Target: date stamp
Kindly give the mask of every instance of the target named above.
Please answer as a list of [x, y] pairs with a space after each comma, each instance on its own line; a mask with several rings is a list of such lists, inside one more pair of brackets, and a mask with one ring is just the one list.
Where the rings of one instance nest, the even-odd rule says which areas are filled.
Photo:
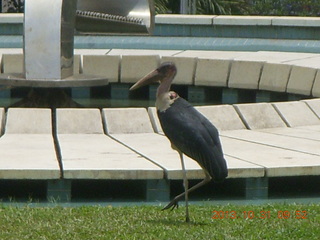
[[307, 211], [302, 210], [288, 211], [287, 210], [283, 211], [263, 211], [265, 210], [259, 211], [251, 211], [253, 210], [239, 212], [231, 210], [232, 211], [219, 211], [215, 210], [213, 211], [212, 212], [212, 219], [236, 219], [240, 218], [245, 219], [268, 219], [272, 218], [285, 219], [307, 219], [308, 215]]

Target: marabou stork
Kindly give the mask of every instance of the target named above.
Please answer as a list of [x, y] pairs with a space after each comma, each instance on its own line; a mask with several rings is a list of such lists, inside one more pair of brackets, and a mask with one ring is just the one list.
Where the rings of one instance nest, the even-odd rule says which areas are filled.
[[[183, 180], [185, 191], [173, 199], [163, 210], [178, 207], [178, 201], [185, 197], [186, 205], [186, 221], [189, 222], [188, 201], [188, 193], [204, 185], [212, 180], [217, 181], [222, 181], [227, 177], [228, 172], [221, 145], [219, 138], [218, 130], [211, 123], [211, 122], [200, 113], [190, 104], [176, 93], [170, 90], [171, 84], [177, 72], [177, 69], [174, 63], [168, 62], [162, 64], [155, 70], [145, 76], [132, 86], [129, 90], [134, 90], [140, 87], [156, 82], [161, 82], [157, 90], [156, 103], [157, 112], [163, 131], [170, 141], [172, 148], [179, 152], [183, 173]], [[205, 175], [205, 179], [188, 190], [188, 182], [183, 157], [184, 154], [197, 161], [204, 171]]]

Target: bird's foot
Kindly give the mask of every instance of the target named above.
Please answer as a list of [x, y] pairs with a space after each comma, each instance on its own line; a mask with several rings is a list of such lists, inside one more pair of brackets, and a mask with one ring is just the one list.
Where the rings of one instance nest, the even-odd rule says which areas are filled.
[[174, 209], [179, 207], [178, 200], [179, 199], [174, 198], [169, 204], [165, 206], [162, 210], [166, 210], [171, 208], [171, 211], [174, 210]]

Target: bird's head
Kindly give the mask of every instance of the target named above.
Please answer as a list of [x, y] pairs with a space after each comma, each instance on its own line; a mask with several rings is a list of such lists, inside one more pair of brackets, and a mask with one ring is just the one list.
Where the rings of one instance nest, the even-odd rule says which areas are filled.
[[[159, 67], [148, 74], [142, 78], [131, 87], [130, 90], [134, 90], [147, 85], [157, 82], [161, 83], [159, 88], [163, 89], [161, 93], [160, 91], [160, 94], [164, 92], [166, 91], [168, 92], [170, 88], [171, 84], [171, 83], [177, 72], [177, 69], [174, 63], [170, 62], [163, 62]], [[162, 84], [162, 86], [166, 86], [165, 87], [161, 87]]]
[[177, 69], [174, 63], [170, 62], [163, 62], [159, 67], [148, 74], [141, 79], [130, 88], [130, 90], [134, 90], [147, 85], [157, 82], [161, 83], [160, 84], [157, 90], [157, 95], [156, 106], [158, 110], [163, 111], [170, 107], [171, 104], [179, 97], [177, 93], [170, 91], [170, 87], [173, 80], [177, 72]]

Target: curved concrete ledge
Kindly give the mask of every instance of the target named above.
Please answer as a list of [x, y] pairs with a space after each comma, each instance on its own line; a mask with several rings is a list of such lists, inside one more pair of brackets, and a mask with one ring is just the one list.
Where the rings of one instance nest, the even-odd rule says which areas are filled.
[[[304, 17], [282, 16], [247, 16], [225, 15], [193, 15], [171, 14], [160, 14], [155, 16], [155, 24], [180, 24], [185, 25], [189, 24], [196, 25], [258, 25], [293, 26], [318, 27], [320, 27], [320, 21], [318, 17]], [[8, 23], [23, 24], [23, 13], [0, 13], [0, 23]]]
[[5, 13], [1, 13], [0, 16], [0, 23], [8, 23], [23, 24], [23, 19], [24, 15], [21, 13], [11, 13], [9, 14]]
[[165, 15], [156, 15], [156, 22], [155, 35], [176, 36], [194, 36], [199, 37], [203, 36], [218, 37], [229, 37], [234, 38], [239, 37], [273, 39], [309, 39], [318, 40], [317, 35], [318, 28], [320, 27], [320, 20], [316, 17], [269, 16], [255, 16], [215, 15], [180, 15], [169, 14]]
[[156, 16], [156, 24], [163, 24], [198, 25], [233, 25], [237, 26], [241, 25], [268, 26], [291, 26], [314, 27], [320, 27], [320, 22], [319, 18], [315, 17], [308, 17], [268, 16], [247, 16], [225, 15], [192, 15], [170, 14], [161, 14]]
[[[194, 51], [190, 50], [184, 51], [154, 50], [137, 50], [103, 49], [94, 51], [82, 49], [83, 50], [75, 50], [75, 63], [74, 72], [79, 73], [100, 75], [109, 79], [109, 83], [133, 83], [157, 67], [161, 62], [170, 61], [175, 62], [178, 68], [178, 72], [174, 83], [180, 85], [222, 87], [232, 88], [264, 90], [276, 92], [283, 92], [308, 96], [320, 97], [320, 54], [306, 53], [280, 52], [269, 52], [265, 51], [253, 52], [223, 51]], [[5, 49], [0, 51], [2, 57], [1, 64], [2, 72], [6, 74], [11, 73], [21, 73], [22, 69], [23, 58], [22, 54], [17, 53], [22, 49]], [[11, 50], [15, 54], [8, 54]]]

